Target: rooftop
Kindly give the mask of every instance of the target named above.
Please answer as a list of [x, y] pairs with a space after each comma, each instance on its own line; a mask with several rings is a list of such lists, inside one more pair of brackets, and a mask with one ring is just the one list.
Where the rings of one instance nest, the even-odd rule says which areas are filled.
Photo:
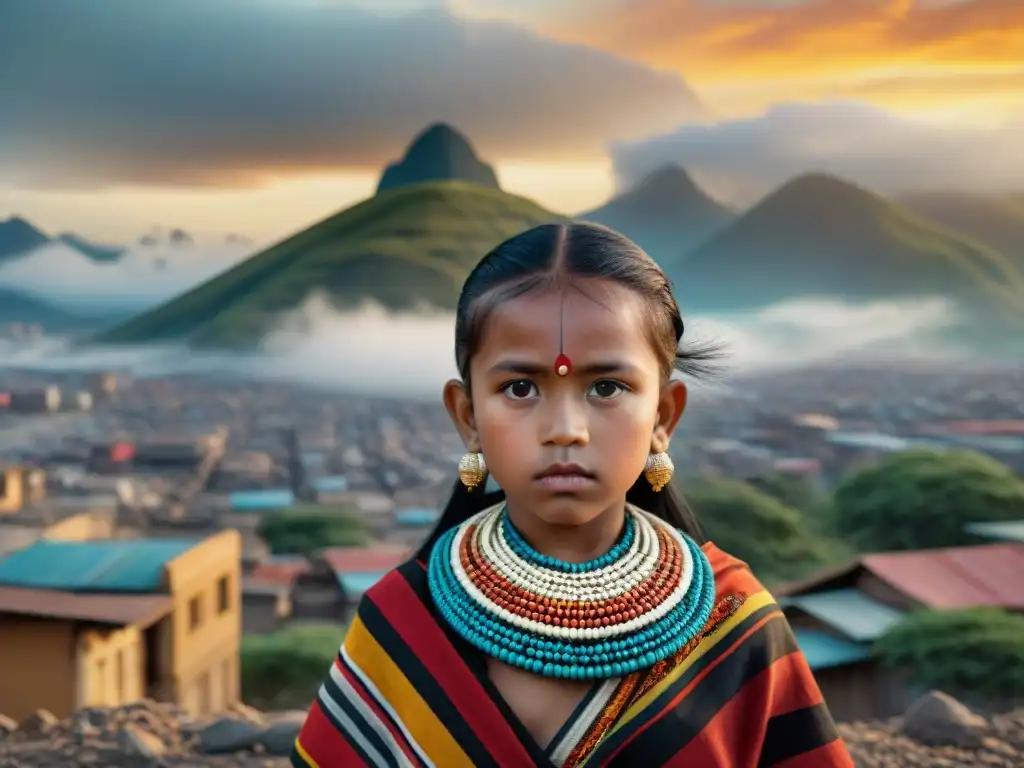
[[779, 598], [779, 604], [785, 608], [792, 607], [799, 609], [839, 632], [851, 640], [869, 643], [879, 638], [892, 626], [904, 617], [902, 612], [872, 599], [857, 589], [841, 589]]
[[228, 500], [230, 508], [237, 511], [270, 511], [292, 507], [295, 503], [294, 493], [289, 489], [267, 489], [265, 490], [237, 491], [230, 494]]
[[386, 573], [409, 559], [412, 554], [411, 548], [399, 545], [380, 545], [371, 547], [357, 548], [342, 547], [325, 549], [320, 555], [331, 569], [340, 574]]
[[10, 614], [71, 620], [118, 626], [135, 625], [145, 628], [169, 613], [173, 607], [173, 601], [169, 596], [159, 595], [99, 594], [83, 594], [61, 591], [0, 586], [0, 614]]
[[849, 664], [867, 659], [870, 655], [870, 649], [867, 645], [853, 642], [811, 630], [796, 628], [794, 632], [799, 646], [811, 669], [815, 671]]
[[14, 552], [0, 560], [0, 585], [4, 586], [77, 592], [155, 592], [161, 589], [165, 565], [199, 543], [197, 539], [147, 539], [75, 541], [39, 541], [28, 547]]
[[870, 554], [838, 567], [825, 569], [809, 578], [776, 587], [774, 591], [779, 599], [825, 592], [837, 586], [852, 586], [860, 572], [866, 571], [923, 607], [934, 609], [952, 609], [990, 606], [1024, 612], [1024, 591], [1021, 587], [1024, 570], [1024, 548], [1017, 543], [998, 543], [984, 545]]

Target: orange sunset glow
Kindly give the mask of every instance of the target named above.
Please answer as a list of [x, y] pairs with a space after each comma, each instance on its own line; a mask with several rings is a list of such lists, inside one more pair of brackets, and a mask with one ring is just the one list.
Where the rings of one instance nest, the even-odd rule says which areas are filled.
[[1024, 3], [1013, 0], [882, 1], [846, 0], [793, 0], [789, 2], [706, 2], [702, 0], [655, 0], [596, 6], [592, 12], [550, 24], [544, 31], [566, 40], [580, 42], [683, 74], [709, 102], [726, 112], [759, 109], [772, 102], [785, 99], [860, 98], [897, 109], [955, 110], [963, 105], [1002, 115], [1024, 107]]
[[[1024, 173], [1004, 162], [1024, 119], [1024, 0], [456, 0], [395, 0], [387, 10], [363, 0], [269, 0], [251, 7], [184, 1], [167, 10], [181, 25], [205, 28], [204, 58], [144, 62], [155, 81], [87, 93], [92, 84], [116, 81], [163, 47], [148, 43], [166, 33], [166, 19], [141, 5], [130, 7], [99, 1], [81, 13], [82, 52], [54, 48], [42, 21], [36, 28], [40, 41], [30, 52], [49, 79], [23, 82], [9, 113], [21, 117], [0, 157], [0, 214], [14, 212], [118, 241], [172, 217], [196, 232], [244, 231], [260, 241], [273, 239], [370, 195], [381, 170], [425, 124], [441, 119], [460, 127], [495, 169], [504, 187], [560, 212], [575, 213], [598, 206], [653, 161], [684, 163], [725, 199], [736, 189], [745, 203], [793, 173], [834, 165], [845, 174], [842, 156], [861, 154], [860, 168], [888, 166], [905, 152], [919, 156], [902, 180], [906, 185], [943, 186], [966, 178], [969, 188], [1024, 188]], [[737, 145], [675, 144], [655, 152], [635, 148], [702, 124], [715, 129], [701, 140], [737, 142], [736, 131], [759, 131], [764, 165], [793, 150], [789, 164], [740, 178], [720, 178], [719, 168], [701, 168], [692, 158], [737, 156]], [[793, 139], [774, 111], [794, 105], [807, 110], [798, 125], [817, 134]], [[80, 58], [98, 45], [120, 63], [112, 70], [85, 71]], [[250, 43], [282, 25], [291, 31], [287, 48], [271, 33], [268, 54]], [[859, 109], [852, 123], [830, 111], [837, 102]], [[908, 119], [925, 121], [896, 135], [883, 124]], [[129, 40], [116, 32], [129, 14], [139, 33]], [[807, 148], [827, 140], [834, 154], [820, 155]], [[875, 176], [851, 180], [877, 187]], [[159, 92], [169, 96], [153, 101], [139, 96]], [[942, 170], [950, 157], [962, 164]]]

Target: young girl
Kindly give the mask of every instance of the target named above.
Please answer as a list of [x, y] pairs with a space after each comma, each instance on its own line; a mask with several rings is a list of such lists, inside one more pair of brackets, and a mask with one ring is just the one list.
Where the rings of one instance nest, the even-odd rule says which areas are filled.
[[[364, 596], [335, 662], [294, 746], [293, 765], [320, 768], [360, 766], [642, 767], [669, 766], [827, 768], [853, 765], [782, 612], [744, 563], [702, 541], [697, 523], [672, 489], [668, 442], [687, 402], [687, 389], [671, 374], [700, 372], [709, 353], [680, 350], [684, 327], [668, 281], [658, 265], [626, 237], [595, 224], [543, 225], [512, 238], [490, 252], [468, 276], [457, 307], [455, 350], [460, 379], [444, 386], [444, 402], [466, 446], [455, 488], [437, 528], [414, 560], [390, 573]], [[488, 472], [503, 492], [484, 492]]]

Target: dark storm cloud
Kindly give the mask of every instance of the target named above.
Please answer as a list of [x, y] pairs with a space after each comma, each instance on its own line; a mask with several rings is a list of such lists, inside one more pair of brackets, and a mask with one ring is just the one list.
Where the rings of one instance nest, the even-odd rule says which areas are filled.
[[682, 79], [584, 47], [559, 43], [507, 24], [471, 22], [437, 10], [377, 17], [350, 7], [290, 0], [2, 0], [0, 14], [0, 173], [10, 182], [64, 187], [121, 182], [208, 184], [252, 183], [265, 173], [315, 167], [376, 166], [396, 156], [414, 133], [433, 120], [447, 120], [466, 132], [486, 156], [537, 159], [598, 154], [610, 139], [635, 138], [675, 126], [700, 111], [696, 99]]

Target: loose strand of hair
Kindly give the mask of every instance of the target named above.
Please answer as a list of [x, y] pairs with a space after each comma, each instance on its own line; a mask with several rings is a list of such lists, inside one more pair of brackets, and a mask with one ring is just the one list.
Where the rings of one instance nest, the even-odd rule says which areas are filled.
[[456, 479], [448, 500], [438, 521], [424, 543], [417, 552], [416, 559], [425, 561], [439, 538], [447, 531], [461, 524], [478, 513], [504, 500], [505, 496], [503, 490], [487, 492], [483, 484], [471, 490], [464, 485], [460, 479]]

